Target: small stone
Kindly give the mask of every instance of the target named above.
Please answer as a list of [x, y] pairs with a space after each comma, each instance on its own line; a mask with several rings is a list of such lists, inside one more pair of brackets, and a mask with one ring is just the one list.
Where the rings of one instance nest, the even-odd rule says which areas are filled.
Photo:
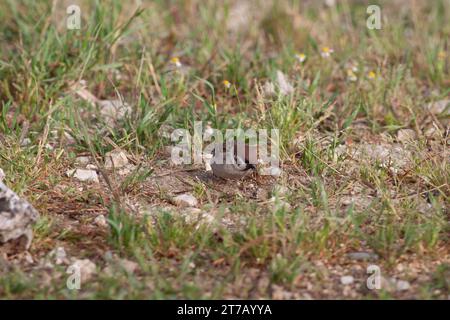
[[183, 207], [193, 207], [197, 206], [198, 202], [196, 198], [193, 195], [189, 194], [181, 194], [183, 195], [179, 195], [173, 198], [173, 202], [178, 206]]
[[397, 140], [402, 143], [405, 143], [414, 141], [416, 137], [416, 134], [414, 130], [410, 129], [400, 129], [397, 133]]
[[75, 159], [75, 163], [81, 165], [88, 165], [90, 163], [91, 159], [91, 157], [85, 156], [80, 156]]
[[373, 253], [365, 252], [352, 252], [347, 255], [350, 259], [355, 260], [376, 260], [378, 259], [378, 255]]
[[353, 283], [354, 281], [354, 280], [353, 276], [342, 276], [340, 279], [342, 285], [349, 285]]
[[108, 224], [106, 219], [104, 215], [99, 215], [94, 219], [94, 223], [98, 226], [101, 227], [107, 227]]
[[124, 167], [129, 163], [128, 158], [126, 153], [120, 150], [117, 150], [109, 152], [105, 155], [105, 168], [110, 169], [116, 168], [116, 169]]
[[87, 164], [86, 167], [86, 169], [91, 170], [97, 171], [96, 170], [98, 169], [96, 165], [92, 164]]
[[83, 169], [71, 169], [66, 172], [67, 176], [72, 177], [72, 176], [77, 179], [81, 181], [88, 182], [93, 182], [98, 183], [99, 181], [97, 173], [93, 170]]
[[96, 271], [96, 267], [95, 263], [94, 263], [88, 259], [77, 259], [70, 265], [70, 269], [79, 271], [79, 273], [81, 277], [81, 282], [84, 283], [90, 279], [92, 278]]
[[396, 283], [396, 290], [399, 291], [405, 291], [410, 289], [410, 283], [408, 281], [402, 280], [398, 280]]
[[427, 108], [429, 112], [436, 115], [440, 114], [446, 110], [448, 105], [450, 105], [450, 100], [439, 100], [441, 101], [432, 102], [427, 105]]

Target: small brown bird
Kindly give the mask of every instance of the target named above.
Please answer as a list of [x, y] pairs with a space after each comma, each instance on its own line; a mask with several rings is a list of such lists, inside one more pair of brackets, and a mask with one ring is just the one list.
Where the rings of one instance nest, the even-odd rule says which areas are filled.
[[218, 144], [212, 153], [213, 157], [211, 161], [211, 168], [215, 176], [225, 179], [239, 180], [247, 176], [256, 170], [257, 152], [257, 147], [244, 144], [243, 150], [239, 150], [238, 144], [235, 140], [234, 143], [228, 143]]

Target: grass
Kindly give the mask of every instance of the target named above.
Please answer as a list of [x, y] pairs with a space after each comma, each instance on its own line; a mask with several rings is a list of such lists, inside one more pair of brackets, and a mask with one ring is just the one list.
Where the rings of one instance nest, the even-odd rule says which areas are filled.
[[[397, 3], [379, 0], [382, 11], [382, 30], [367, 30], [366, 2], [347, 0], [330, 7], [316, 1], [224, 1], [143, 1], [142, 7], [119, 1], [81, 1], [81, 30], [67, 30], [65, 1], [20, 1], [3, 1], [0, 5], [0, 109], [0, 166], [6, 173], [5, 183], [39, 209], [41, 217], [34, 227], [35, 237], [27, 259], [25, 254], [0, 257], [0, 298], [166, 299], [257, 298], [353, 298], [364, 299], [407, 298], [448, 299], [450, 293], [447, 279], [449, 260], [449, 109], [434, 112], [426, 106], [448, 99], [450, 11], [447, 1]], [[241, 183], [219, 182], [202, 179], [203, 167], [170, 165], [165, 147], [172, 144], [166, 134], [177, 128], [193, 131], [195, 120], [223, 131], [231, 128], [280, 129], [282, 177]], [[77, 291], [66, 289], [66, 265], [44, 266], [45, 257], [57, 246], [63, 246], [71, 258], [88, 259], [96, 264], [96, 273]], [[368, 264], [380, 265], [383, 277], [407, 280], [412, 288], [402, 291], [386, 287], [379, 291], [365, 288]], [[86, 184], [66, 175], [67, 169], [81, 167], [77, 162], [80, 156], [90, 156], [90, 164], [97, 167], [100, 183]], [[106, 153], [119, 149], [125, 152], [133, 166], [127, 173], [105, 167]], [[295, 90], [291, 95], [268, 94], [264, 84], [277, 81], [277, 70], [281, 70]], [[125, 101], [130, 108], [113, 120], [99, 108], [101, 101]], [[174, 206], [171, 196], [190, 191], [198, 199], [198, 211]], [[132, 261], [139, 267], [132, 274], [120, 268], [111, 275], [103, 270], [121, 259]], [[376, 261], [351, 260], [346, 254], [361, 251], [378, 254]], [[352, 275], [356, 281], [348, 287], [340, 284], [340, 276]], [[107, 219], [107, 227], [97, 226], [93, 220], [101, 214]], [[323, 46], [335, 50], [328, 58], [321, 57]], [[400, 139], [404, 129], [415, 135], [412, 140]], [[306, 60], [299, 63], [294, 54], [305, 53]], [[175, 56], [182, 64], [178, 68], [171, 61]]]

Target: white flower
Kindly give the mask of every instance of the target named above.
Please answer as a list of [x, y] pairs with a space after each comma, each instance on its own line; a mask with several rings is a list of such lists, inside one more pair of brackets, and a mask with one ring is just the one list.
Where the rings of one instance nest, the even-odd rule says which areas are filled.
[[231, 87], [231, 83], [227, 80], [223, 80], [223, 82], [222, 82], [224, 86], [226, 89], [230, 89]]
[[296, 55], [295, 53], [295, 58], [301, 63], [303, 63], [306, 59], [306, 55], [303, 53], [297, 53]]
[[180, 61], [178, 57], [172, 57], [170, 61], [170, 62], [178, 68], [182, 67], [182, 63]]
[[367, 77], [372, 80], [375, 79], [376, 75], [377, 74], [373, 71], [369, 71], [371, 72], [368, 72]]
[[326, 46], [321, 49], [321, 55], [323, 58], [327, 58], [331, 56], [330, 55], [334, 52], [334, 50]]
[[357, 77], [353, 70], [351, 69], [347, 69], [347, 78], [348, 80], [353, 82], [357, 81]]

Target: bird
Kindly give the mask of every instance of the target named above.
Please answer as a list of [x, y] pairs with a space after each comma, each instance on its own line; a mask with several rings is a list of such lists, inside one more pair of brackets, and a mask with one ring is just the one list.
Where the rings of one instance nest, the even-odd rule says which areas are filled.
[[217, 143], [212, 153], [212, 157], [210, 165], [214, 175], [227, 180], [239, 180], [244, 178], [256, 171], [257, 148], [246, 143], [243, 144], [244, 146], [243, 150], [239, 150], [238, 143], [237, 141], [231, 141], [231, 143]]

